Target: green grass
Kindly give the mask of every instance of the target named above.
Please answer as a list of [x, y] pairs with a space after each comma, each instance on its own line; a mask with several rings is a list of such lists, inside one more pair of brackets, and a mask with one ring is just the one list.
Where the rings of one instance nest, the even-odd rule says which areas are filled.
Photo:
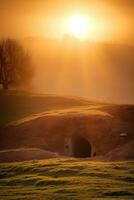
[[[127, 199], [132, 200], [134, 199], [134, 161], [116, 162], [95, 162], [86, 160], [69, 158], [55, 158], [57, 159], [52, 159], [36, 161], [15, 162], [9, 163], [0, 163], [0, 200], [49, 200], [82, 200], [97, 199], [101, 200], [105, 199], [114, 200], [118, 199], [123, 200]], [[0, 93], [0, 126], [4, 126], [11, 122], [18, 120], [22, 120], [31, 116], [45, 112], [58, 110], [59, 109], [70, 109], [75, 107], [92, 105], [93, 103], [80, 98], [52, 95], [41, 95], [25, 93], [10, 92], [6, 93]]]
[[0, 199], [3, 200], [21, 199], [30, 200], [46, 200], [70, 200], [107, 199], [118, 199], [125, 200], [123, 199], [134, 200], [134, 161], [118, 162], [93, 162], [87, 160], [66, 158], [55, 158], [57, 159], [52, 159], [36, 161], [32, 161], [11, 163], [0, 163]]

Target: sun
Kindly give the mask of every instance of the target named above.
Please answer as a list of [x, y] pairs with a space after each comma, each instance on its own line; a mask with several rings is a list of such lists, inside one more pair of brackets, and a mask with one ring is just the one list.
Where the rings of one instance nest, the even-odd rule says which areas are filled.
[[74, 36], [81, 38], [85, 37], [88, 32], [88, 18], [84, 16], [71, 16], [68, 21], [68, 25], [69, 33]]

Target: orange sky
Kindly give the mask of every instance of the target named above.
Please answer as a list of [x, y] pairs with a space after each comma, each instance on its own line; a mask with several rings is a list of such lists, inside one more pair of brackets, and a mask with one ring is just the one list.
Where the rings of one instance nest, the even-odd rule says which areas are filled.
[[[24, 39], [23, 42], [30, 50], [32, 54], [35, 66], [36, 75], [34, 80], [35, 88], [45, 92], [58, 93], [64, 93], [83, 96], [87, 96], [94, 99], [106, 100], [107, 101], [130, 103], [134, 102], [134, 97], [133, 93], [134, 89], [134, 83], [133, 79], [134, 69], [134, 50], [134, 30], [133, 23], [134, 15], [133, 11], [134, 5], [134, 0], [0, 0], [0, 37], [12, 37]], [[63, 40], [68, 32], [66, 24], [66, 20], [76, 15], [88, 16], [90, 22], [89, 27], [90, 29], [85, 40], [94, 41], [101, 41], [100, 43], [84, 42], [75, 39]], [[49, 40], [49, 38], [56, 38], [53, 40]], [[118, 43], [126, 43], [125, 45]], [[42, 37], [48, 37], [46, 39]]]
[[57, 38], [63, 38], [67, 32], [66, 21], [70, 15], [87, 15], [92, 20], [95, 25], [94, 29], [91, 29], [86, 39], [98, 41], [105, 41], [109, 40], [122, 42], [133, 43], [134, 42], [133, 33], [133, 14], [134, 0], [76, 0], [50, 0], [18, 0], [0, 0], [0, 37], [18, 37], [41, 36]]

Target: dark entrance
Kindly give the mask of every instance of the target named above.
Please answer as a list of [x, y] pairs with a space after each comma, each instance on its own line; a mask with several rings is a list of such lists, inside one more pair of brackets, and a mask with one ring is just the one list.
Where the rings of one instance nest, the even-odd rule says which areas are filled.
[[87, 157], [91, 157], [91, 145], [89, 141], [87, 139], [80, 136], [76, 138], [75, 137], [73, 144], [73, 153], [74, 157], [79, 157], [83, 158]]

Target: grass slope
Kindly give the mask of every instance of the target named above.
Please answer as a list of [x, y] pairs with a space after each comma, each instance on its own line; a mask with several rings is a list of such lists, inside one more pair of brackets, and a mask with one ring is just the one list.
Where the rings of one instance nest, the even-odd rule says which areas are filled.
[[123, 199], [134, 200], [134, 161], [120, 162], [112, 162], [108, 163], [100, 162], [92, 162], [87, 160], [66, 158], [56, 158], [54, 159], [43, 160], [37, 161], [29, 161], [17, 163], [6, 163], [0, 164], [0, 199], [3, 200], [19, 199], [32, 200], [40, 200], [44, 199], [51, 200], [78, 200], [85, 199], [83, 200], [94, 199], [118, 199], [125, 200]]
[[[53, 159], [34, 161], [3, 163], [0, 164], [0, 200], [38, 200], [70, 200], [107, 199], [134, 200], [134, 161], [114, 162], [98, 162], [81, 159], [65, 158], [53, 158]], [[30, 119], [30, 116], [40, 116], [40, 113], [46, 112], [45, 115], [68, 115], [70, 112], [77, 116], [79, 114], [85, 115], [93, 110], [93, 115], [95, 111], [100, 115], [106, 113], [119, 119], [129, 127], [130, 125], [130, 133], [133, 134], [133, 120], [134, 106], [128, 106], [106, 105], [94, 102], [87, 101], [81, 98], [52, 95], [38, 95], [26, 93], [9, 92], [6, 94], [0, 92], [0, 126], [6, 125], [11, 122], [17, 120], [23, 122], [22, 118], [26, 118]]]
[[65, 113], [67, 112], [72, 113], [70, 112], [78, 114], [84, 111], [90, 111], [91, 114], [96, 114], [99, 112], [100, 114], [107, 113], [108, 115], [112, 115], [116, 118], [120, 118], [121, 120], [134, 122], [133, 116], [134, 110], [134, 105], [122, 105], [110, 104], [101, 102], [91, 101], [87, 99], [80, 97], [62, 95], [46, 94], [35, 94], [27, 92], [15, 91], [10, 91], [4, 92], [0, 91], [0, 126], [4, 126], [9, 124], [15, 121], [16, 122], [23, 122], [23, 119], [29, 120], [49, 114], [56, 114], [60, 112], [61, 111]]
[[43, 112], [51, 111], [59, 109], [63, 109], [75, 107], [79, 106], [88, 105], [90, 102], [82, 98], [79, 98], [70, 96], [52, 95], [34, 94], [26, 92], [23, 92], [9, 91], [5, 93], [1, 91], [0, 94], [0, 126], [4, 126], [13, 121], [19, 120], [19, 119], [27, 117], [31, 115], [36, 114]]
[[56, 153], [52, 152], [37, 148], [16, 148], [18, 149], [4, 150], [0, 151], [0, 163], [3, 162], [14, 162], [30, 160], [36, 160], [43, 159], [54, 158], [58, 156]]

